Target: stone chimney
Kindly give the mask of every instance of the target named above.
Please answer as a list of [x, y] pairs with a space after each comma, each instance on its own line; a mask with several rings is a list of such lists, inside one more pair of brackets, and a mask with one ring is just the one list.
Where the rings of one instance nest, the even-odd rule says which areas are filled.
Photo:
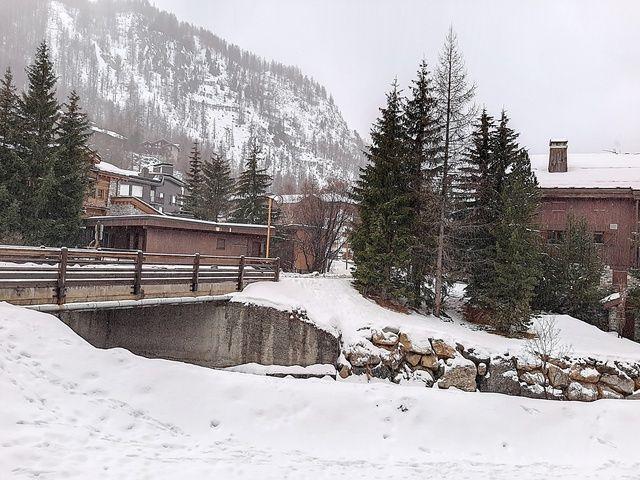
[[567, 154], [568, 144], [568, 140], [550, 140], [550, 149], [549, 156], [548, 171], [551, 173], [567, 172], [568, 168]]

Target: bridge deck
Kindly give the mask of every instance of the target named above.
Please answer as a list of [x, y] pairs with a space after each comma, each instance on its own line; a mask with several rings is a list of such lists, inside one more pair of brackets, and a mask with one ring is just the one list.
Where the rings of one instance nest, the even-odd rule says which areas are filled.
[[141, 251], [128, 251], [0, 246], [0, 300], [19, 305], [62, 304], [66, 303], [209, 295], [219, 295], [242, 289], [249, 283], [260, 281], [279, 281], [280, 260], [250, 257], [231, 257], [200, 255], [146, 253]]

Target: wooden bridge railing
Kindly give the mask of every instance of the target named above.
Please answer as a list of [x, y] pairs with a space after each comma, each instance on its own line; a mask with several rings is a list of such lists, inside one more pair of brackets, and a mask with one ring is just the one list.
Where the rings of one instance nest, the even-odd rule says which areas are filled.
[[[236, 257], [193, 254], [168, 254], [137, 251], [25, 247], [19, 246], [0, 246], [0, 301], [12, 301], [12, 291], [17, 291], [22, 298], [20, 303], [29, 303], [29, 293], [41, 289], [52, 289], [52, 302], [60, 304], [66, 303], [70, 290], [91, 287], [104, 287], [99, 294], [88, 293], [81, 299], [90, 300], [109, 296], [105, 287], [120, 287], [118, 298], [122, 298], [123, 286], [131, 289], [124, 296], [129, 295], [133, 298], [169, 296], [173, 292], [186, 292], [194, 296], [204, 289], [203, 295], [211, 290], [211, 284], [225, 283], [240, 291], [247, 284], [258, 281], [278, 281], [280, 273], [280, 260], [240, 256]], [[154, 290], [145, 295], [145, 289]]]

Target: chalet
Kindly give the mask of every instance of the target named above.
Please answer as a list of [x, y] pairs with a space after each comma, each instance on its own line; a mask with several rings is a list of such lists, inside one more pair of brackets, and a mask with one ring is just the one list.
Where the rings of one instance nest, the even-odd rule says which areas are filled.
[[101, 248], [137, 250], [157, 253], [190, 254], [198, 253], [210, 255], [263, 257], [265, 253], [267, 230], [267, 225], [260, 225], [221, 223], [164, 215], [140, 214], [138, 215], [118, 215], [89, 217], [86, 221], [88, 240], [98, 237]]
[[604, 262], [612, 270], [612, 283], [622, 289], [626, 285], [629, 269], [639, 266], [639, 252], [635, 237], [638, 231], [640, 192], [640, 154], [621, 154], [613, 153], [579, 154], [569, 153], [567, 140], [551, 140], [549, 155], [533, 155], [531, 159], [533, 170], [537, 178], [542, 194], [542, 204], [537, 219], [547, 242], [552, 243], [562, 238], [566, 229], [568, 216], [585, 217], [593, 236], [593, 242], [599, 245]]
[[172, 143], [164, 139], [159, 139], [155, 141], [145, 141], [140, 146], [140, 152], [146, 155], [159, 157], [165, 162], [173, 164], [177, 162], [180, 151], [180, 147], [178, 144]]

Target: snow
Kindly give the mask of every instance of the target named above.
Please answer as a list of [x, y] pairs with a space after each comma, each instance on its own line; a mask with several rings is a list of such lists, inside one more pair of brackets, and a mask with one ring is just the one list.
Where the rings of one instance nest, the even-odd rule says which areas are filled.
[[[381, 331], [385, 327], [391, 327], [410, 334], [411, 342], [424, 343], [430, 338], [441, 338], [453, 346], [457, 342], [481, 352], [500, 354], [525, 355], [525, 340], [508, 338], [487, 332], [464, 321], [453, 311], [451, 321], [444, 321], [432, 316], [399, 313], [381, 307], [360, 295], [353, 287], [349, 277], [291, 276], [284, 274], [279, 282], [262, 282], [249, 285], [244, 290], [233, 295], [232, 301], [270, 306], [286, 310], [305, 310], [309, 320], [319, 327], [336, 335], [342, 335], [342, 340], [346, 348], [360, 344], [368, 331], [375, 330]], [[572, 355], [583, 357], [589, 356], [604, 360], [616, 360], [637, 362], [640, 358], [640, 344], [605, 333], [595, 327], [567, 315], [553, 315], [561, 336], [561, 343], [571, 347]], [[534, 325], [542, 319], [550, 316], [543, 316], [534, 320]]]
[[292, 375], [333, 376], [337, 374], [336, 369], [334, 365], [317, 364], [304, 367], [300, 366], [261, 365], [256, 363], [251, 363], [225, 368], [226, 371], [258, 375]]
[[640, 154], [595, 153], [589, 154], [578, 154], [568, 153], [568, 170], [565, 174], [560, 172], [554, 173], [548, 173], [548, 164], [549, 158], [548, 154], [531, 156], [532, 168], [541, 188], [611, 188], [640, 189]]
[[640, 423], [640, 408], [633, 401], [562, 402], [424, 388], [404, 388], [382, 383], [364, 384], [318, 380], [281, 379], [220, 371], [175, 362], [140, 358], [122, 349], [98, 350], [90, 346], [54, 317], [0, 303], [0, 478], [182, 479], [380, 479], [434, 476], [440, 479], [568, 479], [635, 478], [640, 465], [637, 455], [640, 442], [633, 426]]
[[96, 168], [104, 172], [115, 174], [123, 176], [139, 176], [140, 172], [132, 170], [123, 169], [105, 161], [101, 161], [96, 164]]

